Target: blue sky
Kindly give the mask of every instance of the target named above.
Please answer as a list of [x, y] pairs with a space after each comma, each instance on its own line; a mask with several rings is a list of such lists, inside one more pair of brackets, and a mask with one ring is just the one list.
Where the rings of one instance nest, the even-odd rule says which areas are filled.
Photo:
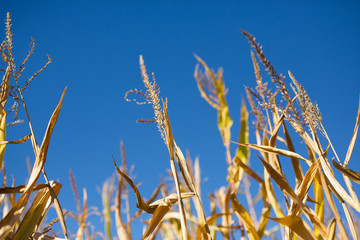
[[[0, 16], [4, 20], [8, 11], [12, 16], [15, 55], [18, 66], [29, 50], [30, 36], [36, 40], [37, 46], [24, 74], [25, 79], [46, 63], [48, 53], [53, 59], [53, 63], [36, 78], [25, 93], [27, 103], [37, 139], [41, 141], [49, 119], [64, 88], [68, 87], [59, 119], [53, 134], [45, 167], [50, 179], [58, 180], [64, 185], [59, 196], [64, 208], [74, 210], [75, 206], [69, 181], [69, 169], [73, 170], [79, 190], [87, 187], [90, 205], [101, 206], [101, 198], [95, 187], [102, 185], [106, 178], [114, 173], [112, 154], [120, 162], [120, 141], [124, 142], [128, 164], [136, 166], [132, 174], [142, 183], [140, 190], [145, 196], [150, 196], [169, 166], [168, 152], [154, 124], [136, 124], [136, 119], [152, 117], [151, 107], [126, 102], [123, 97], [126, 91], [136, 88], [141, 89], [142, 85], [138, 61], [140, 53], [144, 56], [148, 72], [154, 72], [163, 97], [169, 100], [169, 112], [175, 139], [184, 152], [189, 151], [192, 158], [199, 157], [203, 177], [207, 179], [202, 188], [204, 197], [226, 183], [227, 168], [224, 157], [224, 150], [216, 124], [216, 112], [200, 97], [193, 74], [196, 63], [194, 52], [214, 68], [223, 67], [225, 83], [229, 90], [227, 98], [234, 124], [232, 131], [233, 140], [237, 141], [241, 100], [245, 95], [244, 86], [255, 87], [255, 82], [248, 41], [238, 30], [243, 29], [254, 35], [263, 46], [266, 56], [271, 60], [277, 71], [285, 74], [290, 70], [320, 108], [325, 126], [339, 156], [343, 161], [352, 134], [359, 100], [360, 82], [358, 71], [360, 63], [360, 4], [356, 1], [187, 1], [181, 3], [172, 1], [53, 1], [1, 1]], [[30, 141], [20, 146], [8, 146], [5, 158], [7, 173], [17, 178], [17, 184], [22, 184], [27, 175], [26, 158], [34, 159]], [[29, 133], [27, 123], [8, 129], [8, 139], [17, 139]], [[360, 166], [357, 160], [360, 156], [358, 144], [348, 167], [359, 172]], [[256, 169], [259, 163], [252, 151], [251, 165]]]

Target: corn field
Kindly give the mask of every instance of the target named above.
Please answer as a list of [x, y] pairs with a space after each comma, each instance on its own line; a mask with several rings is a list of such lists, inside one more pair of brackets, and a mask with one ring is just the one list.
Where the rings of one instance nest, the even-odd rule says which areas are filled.
[[[360, 101], [357, 114], [354, 118], [354, 131], [351, 139], [346, 139], [349, 143], [345, 159], [339, 158], [324, 125], [319, 107], [313, 102], [304, 87], [289, 70], [284, 76], [276, 70], [255, 38], [245, 30], [240, 31], [249, 42], [254, 74], [254, 84], [244, 89], [246, 98], [241, 104], [240, 127], [239, 135], [233, 136], [231, 131], [234, 124], [226, 97], [227, 91], [222, 68], [215, 71], [200, 56], [194, 55], [198, 63], [193, 73], [200, 95], [217, 113], [217, 124], [225, 157], [220, 167], [227, 170], [226, 184], [205, 197], [201, 192], [202, 179], [200, 161], [187, 158], [178, 145], [172, 130], [171, 115], [168, 110], [171, 105], [171, 99], [161, 97], [160, 88], [154, 74], [149, 76], [142, 55], [139, 60], [143, 89], [128, 90], [124, 100], [140, 105], [150, 105], [153, 111], [153, 118], [137, 120], [142, 124], [155, 124], [168, 151], [167, 165], [162, 166], [172, 180], [171, 184], [160, 181], [150, 197], [142, 195], [141, 189], [131, 176], [132, 170], [128, 165], [132, 161], [126, 158], [124, 145], [121, 144], [122, 159], [112, 158], [115, 174], [102, 185], [101, 194], [103, 206], [94, 207], [89, 205], [86, 188], [80, 195], [77, 189], [74, 173], [69, 172], [77, 211], [67, 211], [58, 199], [62, 185], [54, 179], [58, 176], [47, 176], [45, 169], [50, 142], [66, 93], [66, 86], [53, 111], [43, 137], [35, 135], [26, 102], [23, 94], [38, 74], [46, 69], [52, 60], [48, 55], [48, 62], [25, 81], [22, 74], [35, 49], [35, 41], [31, 40], [29, 53], [18, 66], [15, 61], [11, 18], [8, 12], [5, 25], [5, 37], [0, 46], [2, 78], [0, 104], [0, 162], [3, 179], [0, 195], [1, 216], [0, 227], [0, 239], [113, 239], [130, 240], [139, 229], [132, 223], [143, 226], [141, 239], [190, 239], [194, 240], [211, 239], [245, 239], [256, 240], [264, 238], [301, 239], [305, 240], [316, 239], [359, 239], [359, 224], [360, 202], [353, 186], [360, 183], [360, 174], [358, 169], [353, 170], [348, 167], [357, 138], [360, 118]], [[35, 161], [30, 169], [28, 180], [22, 183], [11, 184], [4, 160], [7, 144], [21, 144], [31, 140]], [[31, 133], [17, 140], [8, 140], [6, 136], [7, 128], [17, 124], [27, 124]], [[94, 229], [89, 216], [98, 216], [104, 223], [104, 230]], [[57, 217], [51, 220], [46, 217], [51, 206], [56, 209]], [[19, 111], [24, 111], [27, 118], [23, 123], [17, 116]], [[252, 168], [249, 161], [261, 162], [261, 168]], [[281, 164], [286, 161], [291, 163], [292, 169], [284, 169]], [[77, 222], [76, 226], [66, 224], [70, 218]], [[235, 155], [230, 152], [231, 145], [236, 146]], [[342, 179], [335, 177], [335, 172], [342, 175]], [[250, 185], [256, 187], [256, 191], [250, 191]], [[131, 201], [131, 196], [136, 196], [136, 203]], [[257, 140], [250, 143], [250, 136]]]

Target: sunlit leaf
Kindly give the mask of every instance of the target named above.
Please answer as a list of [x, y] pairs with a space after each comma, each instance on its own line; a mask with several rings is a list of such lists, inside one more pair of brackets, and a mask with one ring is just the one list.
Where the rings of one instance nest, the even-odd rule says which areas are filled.
[[[316, 213], [319, 220], [320, 221], [323, 223], [324, 223], [324, 206], [323, 191], [322, 187], [319, 182], [315, 179], [314, 178], [313, 184], [315, 200], [316, 204], [315, 205], [315, 213]], [[322, 240], [322, 236], [318, 229], [315, 226], [314, 229], [314, 233], [317, 239]]]
[[285, 156], [292, 158], [295, 158], [300, 159], [306, 162], [310, 160], [307, 160], [307, 159], [296, 153], [291, 151], [268, 146], [264, 145], [246, 144], [241, 144], [234, 142], [236, 144], [251, 148], [257, 150], [265, 152], [277, 154]]
[[[0, 120], [0, 141], [2, 142], [6, 142], [6, 115], [5, 110], [2, 110], [2, 113], [0, 115], [1, 119]], [[0, 168], [2, 165], [5, 153], [6, 144], [4, 143], [0, 143]]]
[[137, 205], [136, 205], [139, 209], [143, 210], [148, 213], [154, 213], [156, 208], [157, 207], [151, 208], [150, 209], [143, 199], [138, 189], [131, 179], [118, 168], [114, 159], [114, 164], [118, 173], [126, 180], [131, 187], [135, 193], [137, 200]]
[[[65, 92], [66, 92], [66, 87], [58, 104], [51, 117], [47, 128], [40, 148], [31, 172], [29, 180], [25, 188], [24, 192], [17, 201], [16, 203], [7, 215], [1, 220], [0, 225], [0, 239], [4, 239], [12, 229], [15, 224], [19, 221], [21, 215], [25, 209], [30, 196], [32, 190], [35, 185], [38, 178], [42, 170], [46, 160], [46, 157], [49, 145], [52, 132], [57, 120], [61, 107]], [[66, 234], [66, 230], [64, 233]]]
[[290, 215], [283, 218], [273, 218], [269, 217], [270, 219], [290, 228], [296, 235], [299, 239], [304, 240], [316, 240], [316, 239], [307, 223], [301, 218], [297, 216]]
[[[50, 193], [49, 188], [43, 188], [38, 194], [32, 203], [30, 208], [25, 215], [20, 224], [13, 238], [15, 240], [20, 240], [27, 239], [31, 236], [34, 231], [35, 233], [43, 220], [53, 201]], [[53, 181], [49, 183], [51, 187], [57, 195], [60, 192], [61, 184]]]
[[274, 169], [265, 161], [259, 156], [258, 157], [261, 161], [266, 169], [274, 180], [278, 186], [282, 191], [285, 194], [289, 197], [297, 204], [298, 204], [310, 220], [319, 230], [323, 237], [326, 232], [326, 228], [322, 222], [310, 211], [309, 207], [302, 202], [292, 189], [287, 180]]
[[336, 219], [334, 218], [330, 223], [328, 227], [328, 232], [326, 236], [325, 240], [333, 240], [335, 239], [336, 227]]
[[[22, 138], [17, 140], [9, 141], [2, 140], [1, 139], [0, 144], [19, 144], [24, 142], [28, 140], [29, 138], [30, 140], [31, 134], [28, 135]], [[1, 138], [1, 133], [0, 136]]]
[[230, 196], [231, 201], [233, 208], [236, 212], [244, 225], [250, 239], [251, 240], [258, 240], [260, 239], [256, 230], [253, 224], [250, 216], [246, 210], [240, 203], [237, 199], [235, 193], [232, 193]]
[[259, 226], [257, 231], [259, 238], [262, 238], [266, 229], [268, 222], [271, 211], [271, 206], [268, 202], [264, 207], [261, 213], [261, 217], [259, 222]]
[[[241, 126], [239, 136], [239, 143], [243, 144], [247, 144], [248, 142], [249, 133], [248, 120], [248, 112], [246, 108], [246, 105], [244, 101], [242, 101], [240, 122]], [[228, 181], [233, 183], [235, 184], [235, 188], [237, 189], [243, 176], [244, 170], [238, 163], [237, 165], [233, 163], [233, 164], [229, 166], [228, 175]], [[248, 148], [243, 146], [239, 145], [236, 151], [236, 155], [237, 157], [242, 163], [247, 164], [248, 160], [249, 160], [250, 152]]]
[[[296, 178], [297, 185], [298, 185], [302, 182], [304, 175], [300, 164], [298, 159], [294, 157], [291, 157], [291, 160], [294, 171]], [[286, 127], [286, 125], [284, 121], [283, 124], [284, 133], [287, 145], [289, 151], [294, 152], [295, 152], [295, 149], [289, 133]]]

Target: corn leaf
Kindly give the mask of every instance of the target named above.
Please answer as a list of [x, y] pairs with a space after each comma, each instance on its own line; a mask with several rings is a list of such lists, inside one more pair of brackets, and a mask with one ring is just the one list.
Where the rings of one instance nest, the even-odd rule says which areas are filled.
[[[276, 197], [271, 181], [270, 175], [268, 171], [264, 167], [264, 176], [265, 190], [266, 194], [263, 194], [269, 202], [274, 210], [275, 213], [278, 218], [283, 217], [285, 216], [282, 210], [279, 205], [279, 202]], [[268, 144], [268, 140], [265, 134], [263, 139], [264, 145]], [[266, 153], [267, 154], [264, 154], [265, 159], [268, 163], [269, 156], [270, 155]]]
[[0, 140], [2, 143], [0, 145], [0, 168], [2, 165], [5, 153], [6, 144], [3, 142], [6, 142], [6, 115], [5, 110], [2, 110], [2, 114], [0, 114], [1, 119], [0, 120]]
[[[1, 146], [3, 144], [19, 144], [24, 142], [28, 140], [29, 138], [30, 140], [31, 134], [28, 135], [22, 138], [17, 140], [9, 141], [1, 140], [0, 142]], [[0, 136], [1, 138], [1, 133]]]
[[360, 116], [360, 99], [359, 101], [359, 105], [356, 120], [354, 131], [352, 138], [349, 145], [347, 153], [345, 159], [344, 164], [345, 168], [349, 162], [353, 151], [355, 146], [355, 144], [357, 137], [359, 128]]
[[[248, 114], [249, 116], [244, 100], [242, 100], [241, 111], [241, 115], [240, 119], [241, 125], [239, 136], [239, 143], [242, 144], [248, 144], [249, 140], [249, 133], [248, 118]], [[236, 155], [242, 162], [246, 164], [249, 158], [249, 150], [247, 147], [241, 146], [239, 145], [236, 152]]]
[[[297, 186], [302, 182], [304, 175], [300, 164], [298, 159], [294, 157], [291, 157], [291, 160], [294, 171], [296, 178], [296, 182]], [[283, 124], [283, 128], [287, 146], [289, 151], [294, 152], [295, 152], [295, 149], [289, 133], [286, 127], [286, 125], [284, 121]]]
[[[143, 239], [147, 239], [152, 233], [162, 220], [166, 213], [168, 212], [172, 205], [178, 201], [178, 195], [174, 193], [162, 199], [160, 199], [150, 204], [149, 205], [150, 208], [155, 208], [155, 210], [152, 218], [147, 229], [144, 234], [142, 238]], [[194, 196], [194, 193], [190, 192], [186, 193], [181, 193], [181, 198], [188, 198]]]
[[[19, 193], [23, 193], [25, 191], [26, 187], [26, 185], [18, 185], [20, 186], [12, 187], [4, 187], [0, 188], [0, 194], [8, 194]], [[46, 184], [38, 184], [37, 186], [36, 184], [32, 190], [32, 191], [36, 191], [41, 189], [44, 188], [48, 187], [48, 185]]]
[[66, 87], [58, 104], [51, 117], [43, 139], [43, 141], [39, 150], [39, 154], [37, 154], [36, 159], [31, 172], [29, 180], [25, 188], [24, 192], [17, 201], [16, 203], [7, 215], [0, 222], [0, 239], [4, 239], [9, 233], [12, 229], [15, 224], [19, 221], [20, 217], [25, 209], [31, 193], [32, 189], [33, 189], [46, 161], [46, 157], [49, 145], [52, 132], [57, 120], [61, 108], [64, 95], [66, 91]]
[[[331, 185], [332, 189], [337, 195], [341, 196], [341, 198], [351, 205], [356, 211], [360, 212], [360, 203], [356, 200], [358, 199], [353, 199], [346, 191], [337, 180], [335, 177], [333, 172], [327, 159], [320, 154], [320, 157], [321, 165], [325, 174]], [[322, 152], [321, 147], [321, 143], [320, 145], [319, 139], [316, 138], [315, 145], [313, 149], [315, 149], [315, 152], [321, 153]]]
[[[248, 121], [248, 112], [244, 101], [242, 101], [240, 122], [241, 126], [239, 136], [239, 143], [246, 144], [248, 143], [249, 132]], [[239, 164], [233, 164], [229, 166], [228, 174], [228, 178], [227, 176], [228, 181], [235, 184], [235, 188], [237, 189], [240, 184], [241, 181], [243, 176], [244, 170]], [[243, 146], [239, 145], [236, 151], [236, 156], [242, 163], [247, 164], [249, 157], [250, 152], [248, 148]]]
[[156, 208], [149, 208], [148, 206], [143, 199], [138, 189], [131, 179], [118, 168], [114, 159], [114, 164], [118, 173], [126, 180], [131, 187], [135, 193], [137, 200], [137, 205], [136, 205], [139, 209], [143, 210], [148, 213], [154, 213]]
[[[324, 223], [324, 203], [322, 186], [320, 184], [316, 179], [314, 179], [313, 184], [315, 200], [316, 204], [315, 205], [315, 212], [320, 222]], [[317, 228], [315, 226], [314, 229], [314, 233], [316, 237], [318, 240], [322, 240], [323, 239], [321, 234]]]
[[297, 216], [291, 215], [290, 215], [283, 218], [274, 218], [268, 217], [272, 220], [290, 228], [296, 235], [299, 239], [304, 240], [316, 240], [316, 239], [307, 223], [301, 218]]
[[296, 153], [291, 151], [268, 146], [264, 145], [246, 144], [241, 144], [234, 142], [236, 144], [251, 148], [257, 150], [264, 152], [272, 153], [288, 157], [300, 159], [306, 162], [310, 162], [307, 159]]
[[252, 220], [250, 216], [246, 210], [240, 203], [237, 199], [235, 193], [232, 193], [230, 196], [231, 201], [233, 208], [238, 215], [246, 230], [248, 234], [250, 240], [259, 240], [260, 238], [252, 222]]
[[[320, 166], [320, 161], [318, 160], [312, 164], [306, 173], [298, 189], [296, 189], [295, 193], [297, 194], [300, 200], [303, 200], [306, 196], [309, 189], [314, 180]], [[296, 215], [299, 209], [299, 206], [296, 204], [291, 205], [290, 214], [295, 215]], [[313, 202], [316, 203], [315, 199]]]
[[[13, 240], [29, 239], [33, 232], [36, 232], [38, 228], [43, 220], [53, 201], [50, 193], [49, 188], [42, 188], [34, 200], [30, 208], [25, 215], [20, 224], [13, 238]], [[57, 195], [59, 192], [62, 184], [52, 181], [50, 183], [51, 188], [55, 191]]]
[[325, 238], [325, 240], [333, 240], [335, 239], [336, 227], [336, 219], [334, 218], [330, 223], [328, 227], [328, 232]]
[[271, 205], [269, 203], [265, 203], [265, 205], [262, 211], [261, 216], [259, 223], [259, 226], [257, 231], [259, 238], [262, 238], [264, 235], [271, 211]]
[[346, 218], [350, 229], [350, 231], [354, 240], [358, 240], [359, 238], [358, 233], [359, 235], [359, 229], [358, 225], [357, 228], [354, 223], [354, 221], [351, 215], [345, 202], [342, 202], [341, 204], [345, 213]]
[[[172, 206], [164, 202], [162, 202], [162, 203], [158, 205], [150, 222], [148, 227], [143, 235], [141, 239], [143, 240], [149, 238], [151, 234], [152, 234], [154, 230], [159, 224], [162, 220], [166, 213], [170, 210], [171, 207]], [[177, 199], [176, 200], [177, 202]]]
[[[196, 68], [195, 73], [195, 77], [197, 81], [201, 94], [211, 106], [218, 110], [218, 127], [224, 144], [228, 152], [231, 136], [231, 132], [230, 130], [232, 126], [233, 122], [230, 116], [228, 107], [225, 96], [226, 92], [224, 81], [222, 77], [222, 69], [219, 69], [218, 73], [216, 74], [212, 71], [202, 59], [196, 55], [194, 56], [204, 68], [210, 79], [206, 80], [212, 83], [206, 85], [213, 86], [209, 90], [212, 95], [207, 94], [204, 89], [203, 83], [199, 77], [198, 72], [198, 68]], [[231, 160], [232, 159], [227, 159], [229, 165]], [[230, 156], [226, 157], [229, 158]], [[210, 99], [216, 99], [214, 100]]]
[[57, 237], [48, 236], [45, 234], [40, 233], [36, 232], [37, 233], [34, 233], [32, 237], [33, 239], [34, 240], [66, 240], [65, 238], [61, 238]]
[[332, 161], [332, 162], [335, 168], [342, 172], [343, 174], [347, 176], [352, 180], [357, 183], [360, 184], [360, 173], [345, 167], [339, 164], [333, 160]]
[[259, 156], [258, 157], [261, 161], [266, 169], [279, 187], [282, 191], [285, 194], [292, 199], [295, 203], [299, 205], [306, 215], [314, 225], [318, 228], [322, 235], [323, 236], [325, 235], [326, 231], [326, 226], [310, 211], [309, 207], [302, 202], [295, 193], [285, 178], [281, 175], [266, 162]]

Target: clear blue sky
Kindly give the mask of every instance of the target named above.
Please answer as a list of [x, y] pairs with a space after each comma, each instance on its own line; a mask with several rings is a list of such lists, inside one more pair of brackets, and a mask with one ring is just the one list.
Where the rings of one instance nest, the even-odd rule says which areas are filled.
[[[343, 161], [353, 131], [360, 93], [360, 77], [358, 71], [360, 64], [360, 3], [355, 1], [186, 1], [182, 3], [171, 1], [102, 1], [0, 1], [0, 17], [5, 20], [8, 10], [13, 17], [14, 49], [18, 65], [26, 55], [31, 37], [36, 40], [37, 46], [24, 74], [28, 77], [47, 62], [46, 53], [53, 57], [53, 63], [33, 81], [25, 95], [37, 138], [41, 142], [49, 118], [59, 99], [64, 87], [68, 86], [60, 116], [52, 137], [45, 167], [50, 179], [59, 180], [63, 185], [60, 195], [60, 200], [64, 208], [74, 210], [75, 206], [69, 180], [69, 169], [73, 169], [79, 190], [87, 187], [90, 205], [101, 207], [101, 198], [96, 189], [114, 172], [112, 154], [120, 164], [120, 140], [124, 141], [128, 163], [135, 166], [133, 174], [142, 184], [139, 190], [146, 196], [150, 196], [169, 166], [168, 153], [155, 125], [136, 124], [135, 119], [153, 117], [150, 106], [139, 107], [135, 104], [124, 101], [125, 91], [142, 87], [138, 58], [142, 53], [149, 73], [154, 72], [163, 97], [167, 97], [169, 102], [169, 112], [175, 139], [184, 152], [188, 150], [193, 158], [199, 156], [203, 178], [207, 178], [202, 190], [204, 197], [226, 183], [227, 168], [224, 157], [224, 150], [216, 124], [216, 112], [200, 97], [193, 74], [196, 63], [194, 52], [202, 58], [213, 68], [223, 67], [226, 85], [229, 90], [227, 98], [234, 123], [232, 130], [233, 140], [237, 140], [239, 126], [240, 100], [245, 95], [244, 86], [254, 87], [255, 83], [248, 42], [238, 29], [244, 29], [254, 35], [264, 48], [264, 52], [278, 71], [286, 74], [289, 69], [299, 82], [303, 83], [312, 100], [318, 103], [327, 129], [339, 156]], [[26, 158], [34, 159], [31, 144], [27, 142], [21, 146], [7, 146], [5, 160], [7, 173], [17, 178], [17, 184], [23, 184], [27, 175]], [[29, 133], [26, 124], [9, 128], [8, 139], [17, 139]], [[359, 171], [359, 144], [357, 144], [349, 168]], [[260, 172], [259, 163], [252, 152], [251, 165]], [[97, 230], [102, 231], [101, 224]]]

